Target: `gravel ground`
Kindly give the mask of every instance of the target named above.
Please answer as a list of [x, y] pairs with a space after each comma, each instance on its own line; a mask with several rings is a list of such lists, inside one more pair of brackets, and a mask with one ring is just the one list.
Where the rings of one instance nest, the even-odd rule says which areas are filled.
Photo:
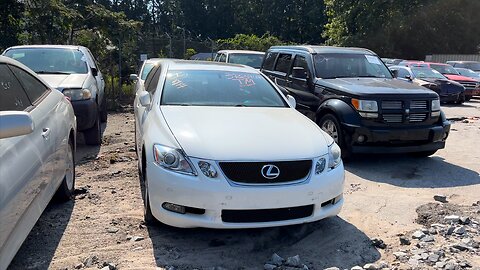
[[80, 138], [77, 151], [76, 199], [68, 203], [51, 203], [39, 220], [13, 261], [9, 269], [242, 269], [338, 269], [350, 269], [359, 266], [369, 269], [480, 269], [479, 233], [480, 167], [480, 100], [476, 99], [459, 106], [443, 107], [448, 118], [453, 119], [451, 134], [446, 147], [431, 158], [419, 159], [404, 155], [388, 156], [366, 156], [354, 159], [346, 165], [345, 207], [339, 216], [310, 224], [275, 228], [246, 230], [178, 229], [162, 225], [147, 226], [143, 223], [141, 194], [134, 145], [134, 118], [131, 112], [110, 114], [104, 133], [104, 142], [101, 147], [87, 147]]

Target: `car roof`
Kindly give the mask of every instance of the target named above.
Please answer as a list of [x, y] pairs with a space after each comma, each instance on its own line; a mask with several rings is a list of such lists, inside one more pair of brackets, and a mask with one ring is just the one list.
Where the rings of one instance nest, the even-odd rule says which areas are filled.
[[7, 50], [14, 49], [21, 49], [40, 48], [44, 48], [63, 49], [74, 49], [78, 50], [82, 49], [86, 49], [86, 47], [77, 45], [20, 45], [18, 46], [14, 46], [7, 48]]
[[168, 70], [216, 70], [238, 72], [258, 73], [260, 72], [251, 67], [243, 65], [226, 63], [221, 62], [205, 61], [190, 60], [168, 59], [163, 59], [159, 61], [159, 63], [168, 65]]
[[375, 55], [377, 54], [368, 49], [363, 48], [351, 47], [341, 47], [329, 46], [307, 45], [300, 45], [296, 46], [273, 46], [268, 50], [293, 50], [306, 52], [314, 54], [319, 53], [345, 53], [362, 54], [366, 54]]
[[235, 53], [252, 54], [264, 55], [265, 53], [265, 52], [249, 50], [221, 50], [216, 53], [223, 53], [230, 54]]

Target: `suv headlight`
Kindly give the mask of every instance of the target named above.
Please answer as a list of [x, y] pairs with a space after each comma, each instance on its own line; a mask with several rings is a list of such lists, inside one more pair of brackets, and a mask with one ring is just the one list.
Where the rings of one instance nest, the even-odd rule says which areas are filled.
[[63, 94], [68, 97], [69, 97], [71, 101], [86, 100], [90, 99], [92, 96], [91, 92], [89, 89], [83, 88], [85, 89], [67, 89], [63, 90]]
[[432, 118], [435, 118], [440, 116], [440, 100], [438, 99], [434, 100], [432, 100], [431, 106], [432, 110], [431, 115]]
[[193, 168], [190, 162], [180, 149], [179, 150], [159, 144], [155, 144], [153, 147], [153, 151], [155, 163], [164, 168], [173, 171], [180, 173], [191, 175], [197, 175]]
[[341, 162], [341, 150], [339, 146], [334, 142], [328, 147], [328, 168], [333, 169], [337, 167]]
[[377, 101], [369, 100], [362, 100], [351, 98], [351, 102], [354, 107], [362, 117], [369, 118], [378, 118], [378, 106]]

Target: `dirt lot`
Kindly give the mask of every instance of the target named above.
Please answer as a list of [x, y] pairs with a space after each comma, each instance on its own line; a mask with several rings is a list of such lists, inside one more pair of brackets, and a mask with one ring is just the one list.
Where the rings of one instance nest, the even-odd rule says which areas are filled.
[[[266, 262], [276, 253], [285, 258], [299, 254], [302, 263], [312, 270], [335, 266], [343, 269], [386, 260], [392, 269], [427, 268], [426, 264], [415, 267], [415, 262], [400, 264], [394, 253], [401, 251], [413, 256], [411, 249], [422, 248], [422, 244], [410, 237], [412, 232], [432, 223], [441, 221], [446, 214], [466, 215], [479, 222], [480, 207], [471, 205], [480, 199], [480, 120], [473, 118], [480, 116], [480, 100], [473, 100], [461, 106], [444, 107], [447, 116], [457, 121], [452, 122], [452, 131], [446, 148], [430, 158], [421, 159], [404, 156], [371, 156], [358, 158], [346, 164], [345, 206], [340, 216], [311, 224], [268, 229], [238, 230], [178, 229], [161, 225], [145, 226], [142, 219], [142, 201], [134, 147], [134, 121], [132, 112], [110, 114], [104, 135], [104, 144], [99, 148], [85, 146], [80, 138], [78, 145], [76, 178], [77, 194], [75, 201], [63, 204], [51, 203], [38, 222], [12, 263], [10, 269], [68, 269], [101, 268], [108, 263], [115, 264], [118, 269], [243, 269], [263, 269]], [[444, 246], [446, 255], [467, 260], [473, 268], [480, 267], [479, 250], [459, 252]], [[478, 224], [474, 224], [466, 230], [472, 234], [473, 240], [479, 242]], [[433, 200], [435, 194], [446, 194], [449, 203], [443, 205]], [[399, 237], [403, 233], [413, 242], [411, 246], [400, 246]], [[387, 247], [372, 245], [372, 238], [382, 239]], [[440, 234], [435, 236], [437, 245], [446, 245], [446, 240]], [[464, 266], [460, 264], [451, 269], [459, 269]], [[417, 208], [422, 217], [417, 220]], [[465, 121], [460, 117], [471, 117]], [[476, 228], [477, 234], [471, 232]]]

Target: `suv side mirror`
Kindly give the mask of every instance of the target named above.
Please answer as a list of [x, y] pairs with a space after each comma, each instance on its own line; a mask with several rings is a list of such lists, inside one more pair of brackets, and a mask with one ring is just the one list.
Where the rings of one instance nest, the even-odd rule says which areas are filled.
[[287, 97], [288, 103], [290, 107], [295, 109], [296, 107], [296, 101], [294, 97], [290, 95], [287, 95]]
[[98, 76], [98, 70], [95, 68], [91, 68], [92, 74], [94, 77]]
[[20, 111], [2, 111], [0, 114], [0, 139], [19, 136], [26, 135], [32, 133], [34, 129], [34, 124], [29, 113]]
[[129, 79], [132, 81], [137, 81], [138, 79], [138, 75], [136, 74], [130, 74]]
[[139, 95], [139, 99], [140, 103], [143, 107], [146, 107], [150, 105], [151, 103], [151, 97], [150, 93], [146, 91], [142, 91]]
[[292, 77], [299, 79], [303, 79], [306, 80], [308, 76], [306, 70], [302, 67], [293, 67], [292, 73]]
[[412, 75], [407, 75], [404, 77], [410, 81], [412, 81], [413, 80], [411, 76]]
[[398, 76], [399, 71], [397, 70], [392, 70], [393, 77], [395, 78], [399, 77]]

